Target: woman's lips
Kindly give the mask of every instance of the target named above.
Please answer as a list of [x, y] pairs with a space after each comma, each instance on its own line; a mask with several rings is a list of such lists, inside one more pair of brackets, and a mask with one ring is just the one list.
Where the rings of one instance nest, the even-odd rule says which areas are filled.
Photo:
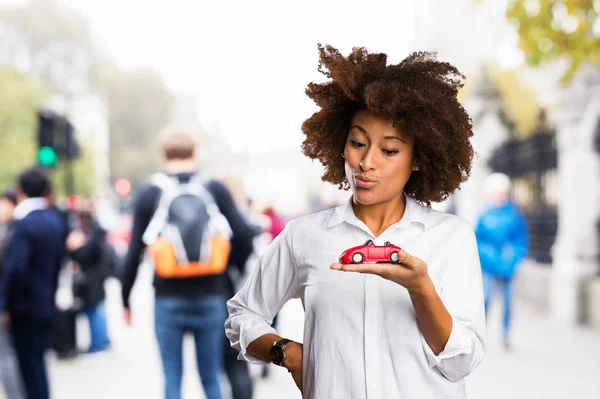
[[365, 189], [369, 189], [373, 187], [377, 184], [377, 182], [368, 178], [359, 176], [355, 176], [355, 179], [357, 187], [363, 188]]

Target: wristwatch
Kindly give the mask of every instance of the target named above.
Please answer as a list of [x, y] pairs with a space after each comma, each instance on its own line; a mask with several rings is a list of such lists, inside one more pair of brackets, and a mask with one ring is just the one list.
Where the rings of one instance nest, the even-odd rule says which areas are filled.
[[283, 339], [274, 343], [270, 350], [270, 358], [273, 364], [280, 366], [283, 366], [286, 356], [284, 347], [288, 343], [292, 341], [288, 339]]

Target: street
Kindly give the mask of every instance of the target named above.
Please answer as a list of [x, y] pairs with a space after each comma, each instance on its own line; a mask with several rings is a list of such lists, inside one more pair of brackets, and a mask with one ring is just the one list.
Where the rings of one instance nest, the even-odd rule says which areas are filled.
[[[514, 312], [513, 349], [507, 353], [501, 344], [500, 333], [501, 308], [498, 300], [492, 306], [488, 323], [489, 351], [483, 362], [466, 381], [468, 397], [474, 399], [526, 398], [563, 399], [567, 397], [586, 398], [600, 398], [600, 385], [598, 381], [600, 370], [600, 332], [588, 329], [564, 327], [526, 304], [518, 304]], [[113, 346], [109, 352], [93, 355], [82, 355], [71, 361], [58, 361], [50, 354], [50, 372], [53, 397], [60, 399], [144, 398], [151, 399], [162, 399], [162, 378], [158, 353], [153, 335], [151, 275], [149, 268], [141, 268], [139, 279], [133, 293], [134, 326], [128, 328], [121, 322], [120, 288], [116, 281], [109, 281], [107, 307]], [[259, 379], [260, 367], [252, 367], [252, 374], [256, 376], [255, 398], [301, 398], [288, 372], [272, 366], [268, 379]], [[300, 301], [291, 301], [281, 312], [281, 335], [301, 340], [303, 315]], [[193, 343], [189, 338], [185, 343], [185, 373], [183, 387], [183, 398], [203, 398], [193, 356]], [[79, 342], [82, 347], [87, 346], [87, 325], [85, 319], [80, 319], [78, 325]], [[229, 395], [227, 383], [223, 382], [225, 397]]]

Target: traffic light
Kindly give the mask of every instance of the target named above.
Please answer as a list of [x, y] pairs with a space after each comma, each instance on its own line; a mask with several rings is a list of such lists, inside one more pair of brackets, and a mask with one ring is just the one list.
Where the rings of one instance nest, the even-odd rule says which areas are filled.
[[50, 168], [52, 168], [56, 166], [58, 159], [56, 152], [53, 147], [46, 146], [42, 146], [44, 147], [39, 148], [37, 155], [38, 162], [43, 166]]
[[38, 112], [38, 128], [37, 132], [39, 149], [38, 154], [38, 162], [43, 165], [48, 167], [52, 167], [56, 166], [59, 157], [64, 157], [68, 160], [77, 159], [80, 155], [80, 148], [75, 138], [74, 129], [72, 125], [66, 118], [55, 113], [45, 109]]
[[129, 194], [131, 192], [132, 186], [130, 181], [124, 178], [121, 178], [116, 181], [114, 186], [115, 190], [116, 193], [121, 196], [125, 196]]

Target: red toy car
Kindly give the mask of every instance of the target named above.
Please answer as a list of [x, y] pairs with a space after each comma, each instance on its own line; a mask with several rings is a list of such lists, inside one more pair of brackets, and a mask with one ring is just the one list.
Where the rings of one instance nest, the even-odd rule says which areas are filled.
[[392, 244], [389, 242], [385, 242], [383, 246], [376, 246], [372, 240], [368, 240], [364, 245], [353, 247], [345, 251], [341, 254], [339, 259], [340, 263], [368, 263], [385, 262], [398, 263], [399, 261], [398, 255], [401, 250], [401, 248]]

